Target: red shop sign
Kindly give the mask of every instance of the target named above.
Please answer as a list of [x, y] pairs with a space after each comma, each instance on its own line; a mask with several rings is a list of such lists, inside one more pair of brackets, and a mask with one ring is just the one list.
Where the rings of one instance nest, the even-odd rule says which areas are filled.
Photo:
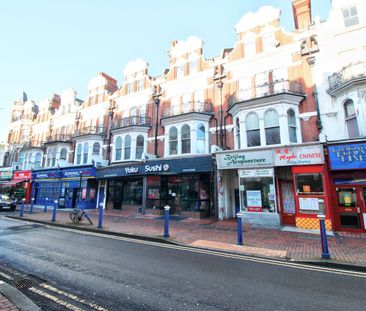
[[20, 171], [14, 172], [13, 176], [13, 180], [26, 180], [31, 179], [32, 175], [31, 171], [30, 170], [28, 171]]

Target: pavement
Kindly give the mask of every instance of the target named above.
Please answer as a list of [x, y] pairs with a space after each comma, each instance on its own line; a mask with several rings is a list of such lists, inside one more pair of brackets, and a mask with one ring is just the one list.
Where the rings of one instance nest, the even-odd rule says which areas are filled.
[[[247, 224], [243, 224], [243, 237], [244, 245], [237, 245], [237, 223], [235, 219], [219, 221], [215, 218], [197, 219], [171, 216], [169, 224], [169, 238], [164, 238], [164, 217], [157, 215], [142, 215], [133, 211], [104, 211], [103, 228], [98, 229], [98, 210], [87, 210], [87, 214], [92, 218], [93, 226], [84, 220], [79, 224], [72, 223], [69, 216], [71, 210], [63, 209], [57, 209], [56, 221], [52, 222], [52, 210], [44, 211], [43, 206], [34, 206], [33, 213], [29, 215], [29, 205], [25, 211], [23, 217], [19, 217], [19, 211], [7, 214], [8, 217], [81, 230], [155, 241], [177, 244], [193, 247], [252, 256], [300, 262], [339, 267], [348, 269], [366, 271], [366, 234], [360, 233], [328, 232], [328, 242], [331, 259], [325, 260], [321, 258], [322, 250], [319, 230], [303, 230], [289, 227], [275, 228], [266, 228], [258, 227]], [[26, 300], [19, 291], [3, 282], [0, 286], [0, 310], [39, 310], [37, 306]]]

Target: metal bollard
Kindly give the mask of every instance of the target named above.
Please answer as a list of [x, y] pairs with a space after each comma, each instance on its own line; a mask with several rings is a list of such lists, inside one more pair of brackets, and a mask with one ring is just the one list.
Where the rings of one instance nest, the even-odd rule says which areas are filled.
[[45, 198], [46, 202], [45, 203], [44, 210], [45, 214], [47, 212], [48, 198]]
[[101, 229], [103, 228], [103, 203], [100, 203], [99, 206], [99, 215], [98, 228]]
[[23, 217], [24, 215], [25, 202], [25, 198], [23, 198], [22, 201], [22, 203], [20, 211], [19, 217]]
[[169, 214], [170, 206], [166, 205], [164, 208], [165, 212], [165, 216], [164, 231], [164, 238], [169, 238]]
[[53, 213], [52, 218], [52, 222], [56, 222], [56, 211], [58, 204], [58, 200], [55, 200], [54, 202]]
[[32, 214], [33, 212], [33, 210], [35, 198], [31, 198], [31, 206], [30, 207], [29, 214]]
[[237, 245], [243, 245], [243, 241], [242, 226], [242, 212], [239, 212], [236, 214], [237, 218]]
[[325, 223], [325, 215], [317, 215], [318, 219], [319, 217], [320, 227], [321, 238], [322, 248], [322, 259], [330, 259], [330, 254], [329, 254], [327, 237]]

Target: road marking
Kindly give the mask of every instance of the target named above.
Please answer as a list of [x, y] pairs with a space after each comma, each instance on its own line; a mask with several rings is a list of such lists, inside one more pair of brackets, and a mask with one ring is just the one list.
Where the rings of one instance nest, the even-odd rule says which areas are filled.
[[9, 280], [10, 280], [14, 279], [10, 276], [0, 271], [0, 276], [1, 276]]
[[55, 296], [49, 294], [41, 290], [34, 287], [30, 287], [29, 290], [52, 301], [70, 310], [75, 311], [84, 311], [84, 310], [74, 305], [60, 299]]
[[188, 246], [183, 246], [175, 245], [143, 240], [140, 240], [126, 237], [114, 236], [101, 233], [89, 232], [77, 230], [66, 228], [47, 226], [50, 230], [51, 229], [66, 231], [87, 235], [89, 235], [117, 240], [125, 241], [133, 243], [148, 245], [164, 248], [172, 249], [191, 252], [228, 258], [259, 263], [268, 264], [276, 266], [290, 267], [296, 269], [320, 272], [349, 276], [362, 278], [366, 278], [366, 273], [362, 272], [354, 271], [350, 271], [339, 269], [313, 266], [291, 262], [286, 262], [268, 258], [251, 257], [246, 255], [240, 254], [235, 254], [219, 252], [214, 250], [202, 249], [192, 247]]
[[96, 304], [92, 303], [91, 303], [72, 294], [70, 294], [54, 287], [45, 283], [41, 283], [40, 286], [48, 290], [64, 296], [68, 298], [76, 301], [82, 304], [84, 304], [96, 310], [101, 311], [108, 311], [108, 310]]

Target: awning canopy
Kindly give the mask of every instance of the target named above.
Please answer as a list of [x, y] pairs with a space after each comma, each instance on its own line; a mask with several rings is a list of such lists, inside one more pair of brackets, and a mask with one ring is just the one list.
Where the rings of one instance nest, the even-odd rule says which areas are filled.
[[25, 179], [21, 180], [17, 180], [3, 181], [0, 182], [0, 187], [4, 187], [8, 186], [12, 187], [10, 186], [15, 186], [16, 184], [21, 183], [28, 180], [29, 179]]

